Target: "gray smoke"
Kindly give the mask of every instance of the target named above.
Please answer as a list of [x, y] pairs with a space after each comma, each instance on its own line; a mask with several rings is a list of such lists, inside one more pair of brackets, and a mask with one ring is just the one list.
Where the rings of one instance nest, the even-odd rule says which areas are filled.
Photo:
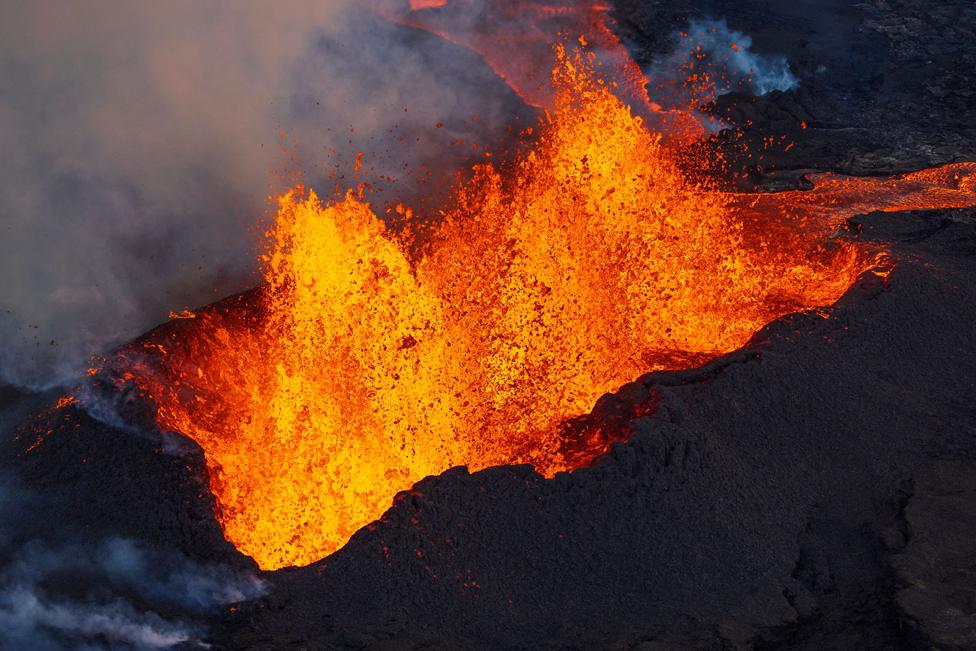
[[[11, 648], [59, 651], [67, 649], [91, 650], [100, 649], [168, 649], [194, 640], [198, 632], [191, 626], [166, 621], [154, 613], [138, 613], [126, 602], [114, 602], [97, 606], [84, 604], [52, 604], [44, 602], [37, 594], [28, 589], [14, 588], [0, 594], [0, 640]], [[82, 640], [104, 639], [105, 645]]]
[[653, 61], [648, 72], [652, 87], [652, 97], [656, 100], [662, 97], [674, 104], [681, 104], [691, 98], [682, 86], [690, 73], [706, 71], [715, 85], [715, 92], [719, 95], [735, 92], [763, 95], [773, 91], [787, 91], [796, 87], [798, 80], [793, 74], [785, 57], [777, 55], [765, 55], [751, 51], [753, 39], [745, 33], [730, 29], [725, 19], [715, 20], [690, 20], [687, 30], [673, 35], [674, 48], [670, 53]]
[[266, 591], [263, 582], [251, 575], [237, 573], [223, 566], [194, 563], [178, 554], [154, 551], [126, 539], [110, 539], [99, 545], [75, 545], [52, 549], [35, 543], [21, 548], [0, 575], [0, 647], [32, 649], [167, 649], [179, 645], [206, 647], [201, 639], [206, 633], [195, 617], [226, 605], [260, 597]]
[[434, 37], [385, 22], [354, 0], [282, 0], [278, 2], [193, 0], [146, 3], [123, 0], [5, 2], [0, 10], [0, 294], [0, 380], [36, 388], [63, 382], [83, 369], [90, 354], [129, 339], [166, 318], [168, 311], [197, 306], [259, 283], [255, 251], [271, 208], [266, 198], [300, 179], [330, 194], [335, 184], [352, 185], [352, 177], [331, 179], [352, 169], [356, 151], [364, 151], [370, 179], [393, 177], [376, 195], [378, 200], [405, 190], [430, 167], [445, 170], [472, 156], [471, 144], [491, 144], [512, 114], [512, 96], [471, 53]]

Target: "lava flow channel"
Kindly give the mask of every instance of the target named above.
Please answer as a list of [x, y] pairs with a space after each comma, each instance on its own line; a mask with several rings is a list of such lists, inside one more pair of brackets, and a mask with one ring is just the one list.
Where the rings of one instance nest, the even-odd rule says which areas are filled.
[[[232, 310], [205, 309], [187, 328], [171, 329], [125, 363], [157, 407], [158, 426], [189, 436], [203, 447], [225, 537], [265, 569], [308, 564], [340, 548], [356, 530], [381, 516], [397, 493], [424, 477], [461, 464], [474, 470], [500, 464], [529, 463], [546, 476], [583, 465], [608, 449], [609, 438], [576, 440], [560, 424], [589, 410], [598, 397], [651, 370], [693, 366], [742, 346], [761, 327], [786, 313], [834, 303], [879, 255], [830, 234], [853, 210], [971, 204], [974, 167], [963, 165], [887, 181], [827, 177], [811, 193], [736, 196], [689, 182], [672, 159], [675, 154], [599, 78], [586, 58], [562, 54], [553, 75], [553, 104], [533, 146], [504, 174], [491, 165], [476, 166], [421, 247], [409, 246], [354, 192], [327, 202], [300, 187], [282, 196], [263, 260], [266, 282], [251, 318]], [[769, 227], [754, 229], [758, 214]]]

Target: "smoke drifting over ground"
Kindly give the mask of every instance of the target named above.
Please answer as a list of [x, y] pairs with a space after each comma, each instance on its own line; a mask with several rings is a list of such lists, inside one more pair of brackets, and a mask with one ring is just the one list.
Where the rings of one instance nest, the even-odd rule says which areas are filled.
[[129, 540], [111, 539], [100, 545], [69, 546], [54, 550], [38, 545], [28, 545], [20, 550], [11, 564], [0, 572], [0, 646], [7, 648], [53, 649], [164, 649], [198, 640], [204, 631], [197, 619], [215, 608], [261, 596], [266, 588], [256, 577], [238, 574], [220, 566], [202, 566], [174, 553], [165, 554], [149, 550]]
[[784, 56], [759, 54], [751, 51], [753, 40], [747, 34], [731, 29], [724, 18], [719, 20], [691, 20], [686, 31], [675, 33], [672, 38], [675, 46], [669, 54], [654, 61], [648, 74], [652, 87], [664, 92], [652, 93], [655, 99], [667, 99], [670, 94], [675, 104], [686, 104], [699, 85], [687, 81], [705, 72], [710, 83], [705, 85], [718, 96], [736, 91], [762, 96], [773, 91], [787, 91], [795, 88], [798, 82]]
[[[263, 228], [255, 223], [267, 210], [266, 197], [298, 179], [286, 170], [303, 169], [306, 182], [333, 190], [323, 160], [348, 170], [357, 151], [364, 151], [370, 181], [383, 174], [404, 179], [424, 175], [424, 166], [451, 169], [471, 154], [471, 143], [487, 144], [513, 114], [513, 96], [471, 53], [426, 34], [385, 22], [360, 4], [346, 0], [224, 3], [181, 1], [150, 5], [109, 0], [76, 2], [7, 3], [0, 25], [0, 190], [0, 381], [36, 386], [53, 384], [80, 371], [90, 354], [131, 337], [165, 318], [169, 310], [198, 305], [257, 283], [254, 249]], [[464, 137], [465, 149], [449, 144]], [[480, 120], [462, 122], [475, 112]]]

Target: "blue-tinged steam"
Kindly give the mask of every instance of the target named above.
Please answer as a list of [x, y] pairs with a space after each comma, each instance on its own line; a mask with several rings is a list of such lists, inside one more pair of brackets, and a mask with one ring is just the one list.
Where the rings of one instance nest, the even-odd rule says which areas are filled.
[[752, 51], [753, 41], [749, 35], [729, 28], [725, 19], [715, 20], [691, 20], [687, 31], [673, 35], [674, 48], [669, 54], [654, 61], [649, 72], [652, 85], [666, 93], [675, 93], [674, 103], [678, 104], [689, 98], [684, 84], [689, 74], [707, 72], [717, 95], [739, 92], [762, 96], [773, 91], [789, 91], [799, 84], [785, 56], [760, 54]]

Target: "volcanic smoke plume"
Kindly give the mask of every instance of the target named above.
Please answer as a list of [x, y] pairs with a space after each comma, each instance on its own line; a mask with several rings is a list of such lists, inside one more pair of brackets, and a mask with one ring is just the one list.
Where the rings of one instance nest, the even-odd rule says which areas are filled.
[[[161, 504], [180, 496], [180, 514], [158, 538], [191, 546], [194, 554], [143, 545], [125, 523], [87, 539], [41, 542], [1, 535], [0, 616], [7, 644], [101, 643], [151, 649], [206, 643], [208, 622], [230, 637], [293, 606], [305, 621], [358, 608], [341, 590], [383, 591], [355, 577], [422, 577], [434, 587], [375, 599], [461, 603], [444, 586], [483, 596], [487, 613], [511, 607], [519, 586], [491, 584], [491, 572], [473, 562], [465, 509], [514, 477], [513, 510], [557, 504], [633, 503], [635, 513], [604, 531], [643, 562], [671, 559], [618, 597], [684, 588], [663, 582], [674, 564], [711, 576], [705, 551], [714, 525], [730, 557], [757, 547], [743, 532], [764, 530], [771, 549], [795, 550], [739, 602], [759, 613], [749, 626], [774, 629], [789, 610], [798, 622], [825, 616], [812, 594], [837, 594], [812, 546], [844, 548], [823, 530], [841, 510], [871, 534], [868, 546], [926, 558], [907, 536], [911, 490], [898, 465], [933, 442], [876, 446], [871, 418], [847, 418], [848, 439], [827, 427], [822, 451], [809, 438], [789, 444], [785, 405], [834, 423], [819, 402], [831, 378], [811, 377], [811, 388], [777, 379], [831, 370], [797, 367], [792, 352], [867, 338], [865, 323], [888, 313], [883, 297], [908, 276], [916, 299], [930, 280], [955, 297], [970, 244], [956, 216], [907, 234], [862, 236], [865, 214], [894, 223], [906, 212], [964, 210], [976, 205], [976, 163], [959, 154], [927, 168], [857, 178], [798, 162], [779, 177], [764, 157], [786, 157], [810, 126], [798, 104], [807, 87], [793, 56], [757, 52], [741, 22], [691, 14], [654, 37], [671, 49], [631, 57], [638, 20], [612, 4], [563, 0], [374, 0], [367, 2], [244, 4], [236, 12], [179, 1], [159, 10], [92, 2], [62, 10], [44, 4], [12, 10], [1, 64], [17, 92], [0, 103], [0, 143], [28, 152], [5, 171], [0, 198], [13, 211], [5, 262], [1, 360], [4, 381], [49, 392], [0, 387], [0, 410], [27, 489], [62, 490], [46, 459], [75, 453], [77, 461], [64, 482], [85, 475], [105, 445], [147, 456], [160, 467]], [[729, 376], [744, 395], [767, 391], [773, 434], [754, 428], [723, 439], [685, 438], [694, 427], [716, 427], [717, 408], [685, 423], [679, 396], [726, 392]], [[827, 477], [821, 465], [862, 434], [874, 465], [842, 487], [792, 486], [786, 456], [798, 476]], [[626, 538], [673, 494], [672, 526], [695, 531], [703, 546]], [[741, 98], [790, 118], [793, 131], [763, 133], [718, 111]], [[873, 560], [851, 573], [878, 591], [920, 573], [916, 566]], [[543, 515], [550, 550], [590, 537], [586, 523]], [[553, 576], [538, 603], [573, 602]], [[719, 468], [718, 459], [751, 436], [767, 437]], [[504, 507], [471, 515], [472, 532], [506, 514]], [[759, 640], [719, 623], [722, 644]], [[922, 473], [920, 494], [939, 494], [942, 479]], [[0, 519], [18, 519], [29, 509], [0, 504]], [[942, 248], [913, 253], [909, 247], [939, 236]], [[724, 403], [732, 422], [744, 411], [735, 395]], [[467, 631], [461, 639], [485, 644], [491, 634]], [[770, 498], [763, 472], [785, 488]], [[518, 621], [532, 630], [544, 606]], [[394, 626], [380, 605], [373, 626]], [[907, 381], [893, 369], [878, 384]], [[734, 501], [742, 522], [721, 511]], [[13, 479], [0, 496], [20, 494]], [[354, 635], [338, 645], [365, 647]]]
[[260, 277], [252, 254], [266, 225], [267, 195], [280, 193], [294, 182], [297, 166], [313, 185], [330, 193], [339, 176], [351, 174], [357, 152], [367, 150], [376, 196], [414, 197], [442, 193], [455, 167], [475, 156], [470, 147], [495, 145], [525, 109], [476, 55], [433, 36], [390, 23], [364, 4], [343, 0], [234, 3], [234, 7], [180, 0], [153, 7], [114, 0], [6, 4], [0, 24], [0, 144], [5, 152], [0, 178], [3, 230], [0, 239], [0, 382], [47, 388], [83, 373], [90, 355], [127, 340], [166, 318], [167, 312], [200, 305], [254, 285]]

